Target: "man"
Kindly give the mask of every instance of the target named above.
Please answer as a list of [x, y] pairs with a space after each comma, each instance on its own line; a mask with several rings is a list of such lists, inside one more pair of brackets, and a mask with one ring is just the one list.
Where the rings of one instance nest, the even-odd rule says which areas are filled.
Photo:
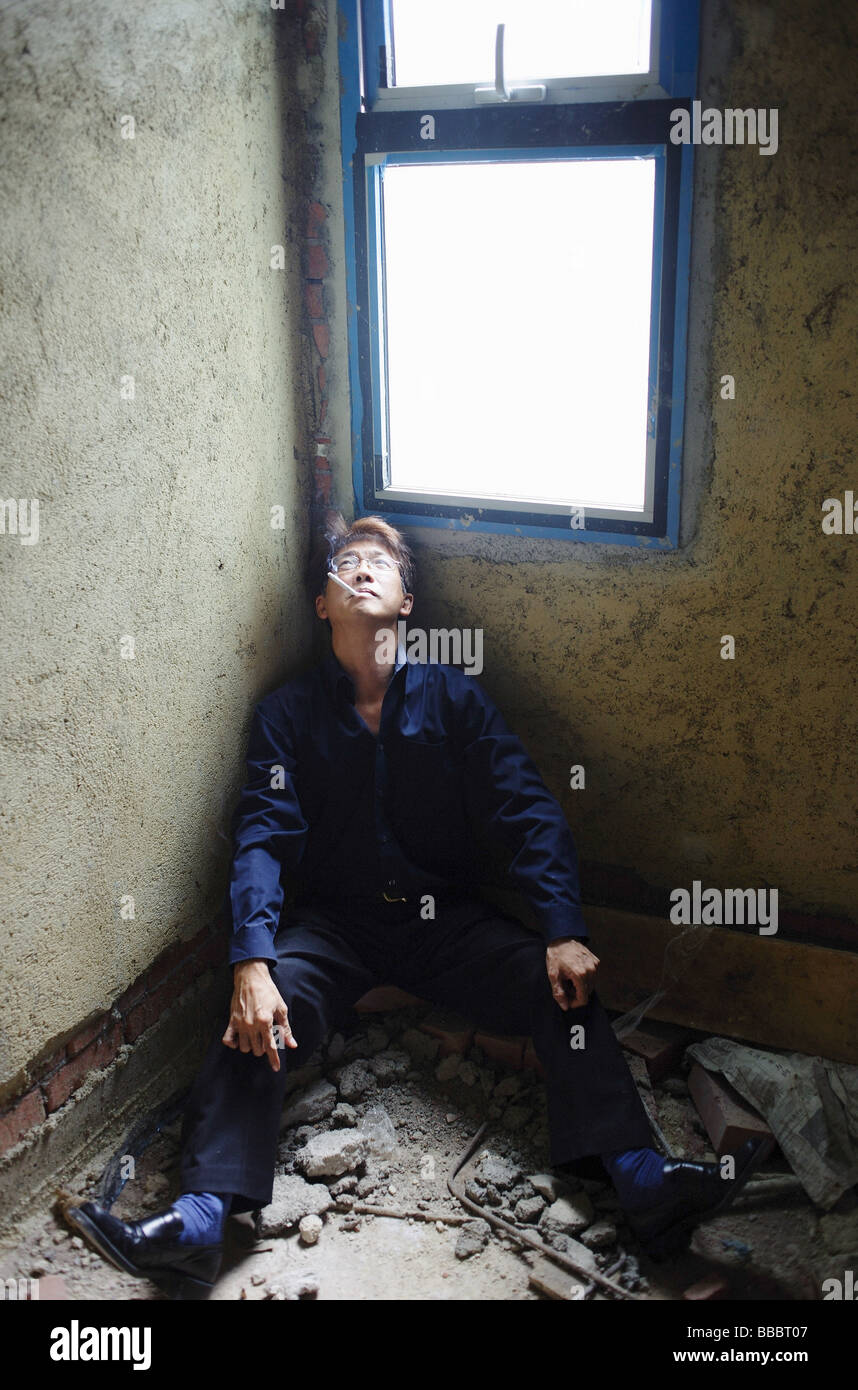
[[[291, 1066], [301, 1065], [349, 1008], [375, 983], [395, 983], [428, 1001], [452, 1008], [489, 1031], [531, 1036], [546, 1073], [551, 1156], [554, 1166], [598, 1158], [610, 1175], [629, 1223], [644, 1247], [658, 1258], [681, 1246], [696, 1221], [729, 1204], [761, 1154], [752, 1141], [736, 1157], [736, 1178], [722, 1178], [718, 1165], [666, 1161], [650, 1147], [650, 1126], [625, 1060], [593, 987], [599, 961], [589, 949], [580, 903], [576, 849], [562, 812], [521, 745], [475, 679], [451, 665], [408, 662], [401, 644], [393, 661], [385, 635], [412, 612], [412, 556], [400, 533], [379, 517], [363, 518], [350, 528], [338, 517], [317, 580], [316, 613], [331, 627], [331, 652], [316, 669], [271, 693], [255, 709], [247, 755], [248, 776], [234, 818], [235, 850], [231, 878], [233, 992], [229, 1020], [212, 1041], [183, 1118], [182, 1194], [170, 1209], [138, 1222], [123, 1223], [90, 1202], [68, 1213], [72, 1222], [112, 1263], [172, 1290], [209, 1289], [219, 1273], [225, 1215], [264, 1207], [270, 1202], [285, 1082]], [[476, 890], [498, 867], [530, 903], [540, 934], [493, 907]], [[294, 905], [281, 919], [284, 873], [295, 888]]]

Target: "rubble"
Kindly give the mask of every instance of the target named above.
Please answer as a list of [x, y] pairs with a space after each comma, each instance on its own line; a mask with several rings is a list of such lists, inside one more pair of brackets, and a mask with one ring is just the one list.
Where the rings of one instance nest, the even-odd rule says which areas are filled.
[[376, 1079], [370, 1070], [365, 1060], [359, 1059], [347, 1062], [335, 1075], [341, 1099], [348, 1101], [358, 1099], [376, 1086]]
[[523, 1223], [534, 1223], [538, 1221], [546, 1206], [544, 1199], [538, 1195], [528, 1198], [520, 1198], [514, 1207], [514, 1215], [516, 1220]]
[[488, 1184], [499, 1190], [511, 1189], [521, 1178], [521, 1170], [506, 1160], [492, 1153], [485, 1151], [475, 1169], [476, 1175], [481, 1182]]
[[530, 1185], [546, 1202], [551, 1203], [569, 1192], [570, 1186], [565, 1180], [553, 1174], [546, 1173], [529, 1174], [526, 1180]]
[[308, 1124], [315, 1124], [331, 1115], [337, 1104], [337, 1090], [330, 1082], [320, 1079], [303, 1092], [285, 1109], [280, 1128], [286, 1128]]
[[545, 1210], [539, 1222], [539, 1228], [548, 1235], [558, 1234], [576, 1236], [592, 1225], [594, 1218], [594, 1211], [588, 1196], [584, 1192], [568, 1197], [561, 1197]]
[[347, 1172], [352, 1172], [364, 1162], [368, 1151], [368, 1141], [357, 1130], [344, 1129], [329, 1131], [314, 1135], [295, 1155], [296, 1164], [307, 1177], [339, 1176]]
[[617, 1244], [617, 1228], [613, 1223], [603, 1220], [599, 1220], [582, 1232], [580, 1238], [583, 1244], [594, 1250], [601, 1250], [613, 1247]]
[[450, 1053], [440, 1061], [435, 1070], [436, 1079], [440, 1082], [444, 1083], [450, 1081], [456, 1076], [459, 1071], [462, 1061], [460, 1054], [456, 1053]]
[[[434, 1035], [423, 1030], [415, 1009], [399, 1018], [387, 1014], [350, 1037], [336, 1032], [323, 1050], [292, 1076], [282, 1119], [279, 1164], [272, 1203], [256, 1217], [258, 1238], [285, 1237], [262, 1267], [279, 1258], [288, 1265], [298, 1247], [318, 1246], [318, 1264], [325, 1280], [338, 1252], [354, 1241], [362, 1258], [372, 1239], [382, 1239], [388, 1223], [359, 1209], [367, 1201], [414, 1227], [414, 1214], [427, 1213], [429, 1264], [441, 1278], [456, 1278], [449, 1266], [454, 1247], [458, 1262], [474, 1262], [470, 1296], [501, 1296], [489, 1281], [506, 1277], [502, 1261], [511, 1252], [530, 1265], [537, 1256], [523, 1246], [529, 1232], [566, 1254], [588, 1275], [601, 1270], [633, 1292], [648, 1288], [636, 1259], [617, 1243], [631, 1238], [609, 1181], [540, 1169], [549, 1154], [545, 1090], [532, 1070], [508, 1072], [487, 1064], [487, 1054], [455, 1020], [436, 1018]], [[79, 1297], [96, 1270], [109, 1279], [104, 1262], [71, 1243], [67, 1232], [48, 1230], [30, 1268], [46, 1279], [67, 1273], [72, 1298]], [[694, 1112], [686, 1081], [665, 1075], [647, 1093], [647, 1105], [658, 1111], [678, 1156], [695, 1156], [686, 1139]], [[454, 1162], [480, 1122], [494, 1115], [493, 1147], [478, 1149], [463, 1173], [464, 1193], [482, 1213], [462, 1208], [445, 1189]], [[270, 1268], [251, 1279], [251, 1294], [281, 1302], [314, 1295], [320, 1286], [314, 1274], [305, 1285]], [[846, 1252], [857, 1249], [849, 1216], [833, 1215], [814, 1225], [827, 1245]], [[163, 1193], [166, 1178], [143, 1174], [136, 1188], [129, 1184], [127, 1217], [137, 1217], [139, 1194], [153, 1201]], [[598, 1287], [561, 1272], [565, 1299], [599, 1294]], [[521, 1239], [506, 1238], [484, 1218], [495, 1213], [518, 1228]], [[731, 1263], [737, 1279], [745, 1276], [739, 1241], [731, 1236], [716, 1243], [739, 1254]], [[537, 1283], [528, 1295], [523, 1267], [516, 1297], [559, 1296]], [[518, 1048], [519, 1040], [479, 1035], [493, 1045]], [[633, 1070], [650, 1081], [645, 1060], [631, 1056]], [[688, 1272], [668, 1296], [682, 1298]], [[747, 1219], [767, 1221], [766, 1212]]]
[[457, 1259], [463, 1260], [481, 1253], [488, 1243], [491, 1233], [491, 1227], [483, 1218], [467, 1222], [460, 1228], [455, 1248], [455, 1255]]
[[321, 1233], [323, 1224], [321, 1218], [317, 1215], [307, 1215], [300, 1220], [299, 1225], [299, 1238], [304, 1245], [310, 1246], [316, 1244]]
[[321, 1283], [315, 1274], [308, 1272], [289, 1274], [267, 1284], [265, 1298], [274, 1301], [297, 1301], [302, 1298], [317, 1295]]
[[405, 1048], [411, 1057], [424, 1064], [434, 1061], [438, 1054], [440, 1046], [440, 1040], [414, 1028], [408, 1028], [402, 1035], [399, 1040], [400, 1045]]
[[401, 1049], [389, 1048], [378, 1052], [372, 1059], [370, 1065], [372, 1072], [378, 1080], [386, 1082], [399, 1077], [404, 1077], [410, 1068], [411, 1062], [409, 1054]]
[[262, 1209], [257, 1220], [257, 1233], [262, 1240], [287, 1234], [307, 1215], [319, 1215], [331, 1208], [332, 1200], [328, 1187], [321, 1183], [307, 1183], [299, 1176], [289, 1176], [275, 1177], [272, 1203]]

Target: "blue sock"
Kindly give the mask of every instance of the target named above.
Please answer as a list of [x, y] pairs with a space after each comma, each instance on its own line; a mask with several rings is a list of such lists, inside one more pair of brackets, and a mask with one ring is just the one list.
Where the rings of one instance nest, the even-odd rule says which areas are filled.
[[173, 1210], [178, 1210], [184, 1220], [184, 1230], [178, 1238], [179, 1243], [208, 1245], [218, 1243], [222, 1240], [225, 1217], [231, 1204], [232, 1194], [219, 1194], [203, 1192], [182, 1194], [173, 1205]]
[[637, 1148], [600, 1155], [602, 1161], [611, 1178], [623, 1209], [632, 1211], [641, 1209], [652, 1204], [658, 1197], [663, 1178], [664, 1158], [651, 1148]]

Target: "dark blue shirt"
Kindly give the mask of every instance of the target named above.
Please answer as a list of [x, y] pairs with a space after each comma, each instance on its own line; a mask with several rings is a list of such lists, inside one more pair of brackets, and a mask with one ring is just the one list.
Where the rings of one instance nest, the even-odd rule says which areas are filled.
[[286, 683], [255, 706], [248, 743], [247, 776], [233, 819], [235, 848], [229, 889], [233, 927], [229, 963], [252, 958], [277, 959], [272, 945], [283, 903], [285, 878], [296, 887], [296, 901], [340, 904], [369, 901], [385, 890], [392, 896], [461, 887], [464, 892], [503, 878], [526, 897], [548, 942], [566, 936], [589, 939], [581, 910], [576, 848], [562, 811], [521, 744], [476, 679], [450, 664], [407, 662], [402, 644], [383, 702], [377, 738], [354, 709], [354, 684], [332, 651], [315, 669]]

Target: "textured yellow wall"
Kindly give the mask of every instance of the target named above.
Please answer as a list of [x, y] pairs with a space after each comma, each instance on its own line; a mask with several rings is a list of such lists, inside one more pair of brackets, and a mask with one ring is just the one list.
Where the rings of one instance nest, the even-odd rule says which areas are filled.
[[[584, 861], [627, 868], [657, 890], [688, 885], [696, 877], [713, 886], [778, 888], [781, 908], [858, 918], [856, 626], [858, 536], [823, 535], [821, 502], [858, 485], [855, 456], [856, 72], [858, 10], [838, 4], [736, 2], [703, 5], [700, 95], [705, 104], [779, 108], [779, 150], [765, 157], [754, 147], [698, 148], [682, 550], [667, 556], [616, 549], [415, 529], [421, 567], [413, 624], [483, 626], [486, 685], [524, 741], [565, 810]], [[534, 448], [564, 447], [550, 432], [562, 412], [546, 399], [534, 403]], [[575, 762], [586, 766], [587, 790], [569, 791], [568, 769]], [[736, 400], [721, 400], [718, 383], [725, 372], [736, 376]], [[736, 637], [736, 661], [720, 659], [721, 635]]]
[[[25, 1064], [111, 1002], [165, 946], [200, 929], [220, 904], [227, 879], [229, 817], [244, 770], [244, 747], [252, 704], [294, 669], [308, 650], [313, 614], [294, 580], [304, 551], [308, 490], [307, 347], [302, 337], [303, 121], [292, 49], [277, 52], [273, 12], [252, 0], [203, 3], [36, 0], [0, 14], [0, 84], [4, 93], [2, 219], [4, 459], [2, 497], [40, 498], [40, 539], [34, 546], [0, 535], [5, 620], [2, 667], [3, 1017], [0, 1023], [0, 1097], [19, 1089]], [[286, 271], [270, 269], [270, 247], [286, 247]], [[135, 401], [120, 399], [120, 375], [135, 376]], [[135, 140], [119, 138], [121, 114], [135, 116]], [[285, 508], [285, 530], [270, 529], [270, 507]], [[121, 659], [120, 638], [134, 637], [135, 659]], [[123, 895], [134, 897], [134, 921], [119, 915]]]

